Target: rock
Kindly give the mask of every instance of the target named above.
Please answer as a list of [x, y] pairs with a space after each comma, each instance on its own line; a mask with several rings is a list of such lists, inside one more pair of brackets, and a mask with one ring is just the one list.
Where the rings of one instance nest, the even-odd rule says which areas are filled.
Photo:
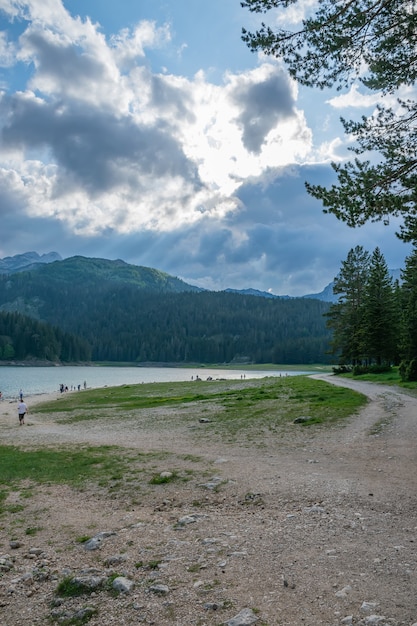
[[77, 610], [74, 614], [72, 619], [75, 621], [79, 621], [80, 623], [84, 623], [90, 619], [93, 615], [97, 613], [97, 609], [96, 609], [92, 607], [84, 607], [84, 608]]
[[110, 566], [117, 565], [126, 561], [126, 556], [122, 555], [115, 555], [107, 558], [104, 562], [106, 566]]
[[134, 581], [122, 576], [118, 576], [120, 577], [115, 578], [112, 583], [112, 588], [117, 592], [126, 594], [130, 592], [134, 586]]
[[204, 518], [208, 516], [201, 514], [190, 514], [192, 515], [188, 515], [184, 516], [178, 520], [177, 524], [180, 526], [185, 526], [198, 521], [198, 519]]
[[309, 513], [325, 513], [325, 509], [324, 508], [317, 505], [312, 505], [314, 506], [304, 508], [304, 512]]
[[250, 626], [256, 623], [259, 618], [255, 616], [252, 610], [248, 608], [245, 608], [237, 615], [231, 619], [223, 623], [227, 626]]
[[84, 589], [90, 591], [97, 589], [103, 586], [105, 579], [103, 576], [85, 576], [81, 575], [73, 578], [72, 580], [73, 584], [80, 588], [80, 590]]
[[361, 606], [360, 609], [362, 612], [366, 613], [370, 613], [376, 609], [377, 603], [373, 602], [368, 602], [364, 601]]
[[201, 487], [212, 490], [216, 488], [221, 484], [223, 478], [215, 476], [209, 482], [202, 484], [198, 485]]
[[169, 587], [166, 585], [160, 584], [156, 584], [149, 587], [148, 591], [154, 593], [154, 594], [165, 595], [169, 593]]
[[336, 597], [340, 598], [344, 598], [348, 596], [348, 595], [352, 590], [351, 586], [349, 584], [342, 589], [336, 592], [335, 595]]
[[99, 549], [103, 540], [107, 538], [116, 534], [117, 533], [109, 531], [105, 531], [99, 533], [84, 543], [84, 547], [85, 549], [90, 551]]
[[204, 609], [208, 611], [211, 610], [211, 611], [215, 611], [224, 607], [224, 603], [209, 602], [204, 604]]
[[1, 557], [0, 558], [0, 572], [2, 571], [6, 572], [11, 570], [14, 566], [12, 560], [11, 560], [9, 555], [5, 555]]
[[302, 416], [295, 418], [293, 421], [294, 424], [304, 423], [310, 421], [308, 420], [314, 419], [310, 416]]

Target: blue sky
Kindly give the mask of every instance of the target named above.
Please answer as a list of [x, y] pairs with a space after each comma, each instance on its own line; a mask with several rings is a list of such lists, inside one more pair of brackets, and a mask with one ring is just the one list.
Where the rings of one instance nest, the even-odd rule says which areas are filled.
[[[391, 269], [402, 267], [410, 249], [394, 235], [399, 225], [394, 219], [388, 227], [376, 222], [354, 230], [322, 212], [321, 204], [306, 194], [303, 181], [326, 184], [334, 180], [329, 161], [345, 159], [350, 139], [344, 136], [339, 117], [353, 118], [374, 111], [377, 100], [354, 85], [348, 92], [323, 92], [297, 87], [277, 60], [250, 52], [241, 39], [241, 28], [256, 29], [260, 19], [241, 7], [239, 0], [117, 0], [0, 0], [0, 258], [33, 250], [40, 254], [55, 250], [64, 257], [79, 255], [115, 259], [159, 269], [197, 285], [211, 289], [251, 287], [282, 295], [300, 295], [321, 291], [336, 275], [350, 248], [360, 244], [371, 252], [379, 245]], [[277, 12], [267, 16], [271, 27], [285, 19]]]

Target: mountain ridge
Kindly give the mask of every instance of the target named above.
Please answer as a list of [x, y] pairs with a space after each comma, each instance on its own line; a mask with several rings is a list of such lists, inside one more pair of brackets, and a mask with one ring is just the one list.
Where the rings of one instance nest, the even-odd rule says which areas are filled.
[[[169, 282], [168, 277], [178, 282], [177, 287], [183, 286], [186, 290], [197, 291], [207, 291], [206, 289], [193, 285], [154, 268], [130, 264], [120, 259], [114, 260], [77, 255], [64, 259], [56, 252], [51, 252], [40, 255], [37, 252], [31, 251], [0, 259], [0, 274], [13, 274], [18, 272], [31, 271], [35, 271], [44, 265], [57, 262], [65, 264], [70, 261], [73, 265], [79, 260], [88, 259], [93, 262], [95, 261], [100, 263], [102, 267], [95, 267], [100, 271], [104, 271], [104, 264], [107, 268], [107, 272], [106, 278], [108, 278], [112, 268], [117, 268], [125, 273], [126, 282], [130, 282], [134, 277], [135, 269], [145, 273], [149, 276], [153, 274], [155, 278], [158, 277], [162, 285], [165, 280], [168, 285]], [[261, 297], [272, 299], [313, 298], [329, 302], [333, 301], [329, 290], [333, 283], [329, 283], [321, 293], [299, 296], [279, 295], [252, 288], [246, 288], [242, 289], [228, 288], [221, 290], [227, 293], [231, 293]]]

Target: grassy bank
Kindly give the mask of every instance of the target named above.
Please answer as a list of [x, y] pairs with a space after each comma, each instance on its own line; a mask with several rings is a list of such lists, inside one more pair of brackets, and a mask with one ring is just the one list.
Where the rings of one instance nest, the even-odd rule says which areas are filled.
[[196, 413], [205, 412], [209, 406], [215, 411], [217, 406], [216, 423], [221, 423], [226, 430], [232, 420], [238, 420], [242, 428], [259, 425], [260, 421], [288, 422], [300, 415], [310, 415], [309, 425], [335, 421], [348, 416], [364, 403], [365, 399], [361, 394], [304, 376], [292, 377], [267, 377], [262, 379], [197, 381], [139, 384], [88, 390], [62, 396], [57, 401], [41, 404], [34, 408], [37, 413], [56, 413], [60, 419], [69, 422], [102, 419], [106, 409], [125, 414], [129, 411], [175, 406], [177, 411], [191, 403], [196, 404]]
[[413, 395], [417, 395], [417, 382], [405, 382], [401, 380], [398, 367], [392, 367], [390, 371], [376, 374], [372, 373], [368, 373], [359, 375], [354, 375], [351, 373], [343, 374], [339, 375], [344, 378], [348, 378], [370, 382], [401, 387], [403, 389], [409, 390]]

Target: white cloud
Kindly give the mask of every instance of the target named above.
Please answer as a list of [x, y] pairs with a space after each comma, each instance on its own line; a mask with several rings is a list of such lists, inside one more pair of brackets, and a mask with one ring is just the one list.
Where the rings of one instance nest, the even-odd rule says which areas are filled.
[[170, 30], [168, 25], [158, 28], [154, 22], [145, 20], [136, 25], [135, 29], [124, 29], [117, 34], [110, 37], [110, 44], [114, 51], [117, 62], [120, 67], [129, 66], [139, 58], [145, 57], [145, 49], [162, 46], [170, 42], [171, 38]]
[[[17, 93], [1, 101], [5, 154], [14, 154], [12, 173], [20, 179], [20, 192], [26, 196], [29, 215], [51, 217], [63, 222], [74, 232], [89, 235], [110, 229], [123, 233], [143, 228], [169, 230], [198, 221], [204, 215], [223, 217], [239, 208], [240, 202], [234, 195], [247, 178], [260, 178], [273, 168], [305, 160], [311, 149], [312, 137], [303, 114], [296, 106], [297, 87], [276, 63], [264, 63], [254, 70], [236, 74], [226, 74], [223, 85], [213, 85], [201, 71], [192, 79], [165, 74], [154, 74], [144, 65], [138, 65], [147, 47], [167, 44], [170, 39], [169, 29], [147, 21], [139, 23], [133, 31], [124, 30], [108, 40], [91, 21], [71, 17], [57, 0], [49, 0], [46, 4], [33, 0], [26, 3], [8, 2], [10, 15], [15, 10], [28, 15], [31, 20], [19, 40], [18, 59], [35, 65], [25, 93]], [[0, 165], [7, 168], [4, 158]]]
[[8, 41], [7, 33], [4, 31], [0, 31], [0, 67], [11, 67], [15, 62], [16, 51], [13, 43]]
[[363, 108], [373, 107], [381, 101], [381, 94], [376, 92], [366, 94], [360, 93], [358, 84], [353, 84], [347, 93], [330, 98], [327, 102], [333, 107], [337, 109], [352, 107], [364, 109]]

